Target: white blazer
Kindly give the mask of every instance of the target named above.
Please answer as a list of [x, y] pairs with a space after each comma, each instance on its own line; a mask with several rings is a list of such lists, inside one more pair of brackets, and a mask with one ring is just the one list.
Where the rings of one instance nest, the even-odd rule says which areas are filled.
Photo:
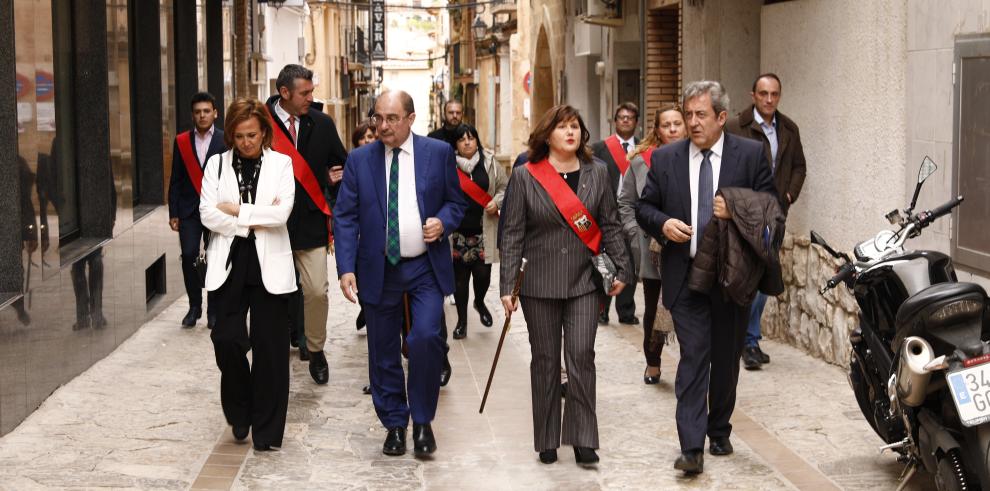
[[[291, 160], [288, 156], [265, 148], [258, 183], [255, 204], [241, 203], [238, 217], [226, 214], [216, 208], [216, 204], [225, 202], [240, 203], [240, 193], [235, 173], [232, 167], [233, 150], [215, 155], [208, 160], [204, 173], [199, 211], [202, 224], [213, 232], [206, 254], [208, 263], [205, 286], [208, 291], [214, 291], [221, 287], [228, 277], [230, 270], [226, 265], [231, 245], [235, 236], [248, 237], [251, 227], [255, 227], [256, 246], [264, 287], [271, 294], [283, 294], [297, 291], [292, 251], [286, 224], [294, 203], [295, 184]], [[218, 165], [223, 168], [218, 182]]]

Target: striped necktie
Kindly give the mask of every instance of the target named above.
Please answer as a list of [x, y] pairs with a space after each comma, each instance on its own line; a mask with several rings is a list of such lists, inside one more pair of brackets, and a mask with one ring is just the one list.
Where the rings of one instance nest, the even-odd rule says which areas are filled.
[[398, 192], [399, 158], [400, 148], [396, 148], [392, 150], [393, 156], [391, 161], [388, 187], [387, 208], [386, 253], [387, 259], [393, 266], [398, 264], [401, 258], [401, 253], [399, 235], [398, 206]]

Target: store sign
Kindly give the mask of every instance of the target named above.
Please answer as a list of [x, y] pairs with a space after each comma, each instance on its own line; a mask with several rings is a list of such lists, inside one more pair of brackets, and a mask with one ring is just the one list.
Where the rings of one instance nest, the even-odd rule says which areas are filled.
[[387, 58], [385, 44], [385, 28], [386, 24], [385, 15], [385, 4], [384, 0], [371, 0], [371, 12], [370, 19], [371, 25], [370, 29], [371, 39], [371, 58], [374, 60], [383, 60]]

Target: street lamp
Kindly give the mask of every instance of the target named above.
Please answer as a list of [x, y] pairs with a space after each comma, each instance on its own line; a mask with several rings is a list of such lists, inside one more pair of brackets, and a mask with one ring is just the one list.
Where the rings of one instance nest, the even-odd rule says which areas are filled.
[[482, 19], [480, 15], [476, 17], [476, 18], [472, 26], [472, 29], [474, 33], [475, 40], [479, 40], [484, 39], [488, 26]]

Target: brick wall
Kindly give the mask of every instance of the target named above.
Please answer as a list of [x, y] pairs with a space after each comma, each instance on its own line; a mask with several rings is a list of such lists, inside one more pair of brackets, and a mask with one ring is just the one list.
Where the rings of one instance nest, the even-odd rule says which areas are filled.
[[680, 21], [681, 7], [677, 6], [649, 11], [647, 17], [645, 46], [646, 52], [646, 110], [643, 115], [643, 120], [648, 121], [646, 130], [649, 131], [653, 112], [665, 103], [678, 101], [681, 87], [681, 71], [680, 67], [681, 45]]

